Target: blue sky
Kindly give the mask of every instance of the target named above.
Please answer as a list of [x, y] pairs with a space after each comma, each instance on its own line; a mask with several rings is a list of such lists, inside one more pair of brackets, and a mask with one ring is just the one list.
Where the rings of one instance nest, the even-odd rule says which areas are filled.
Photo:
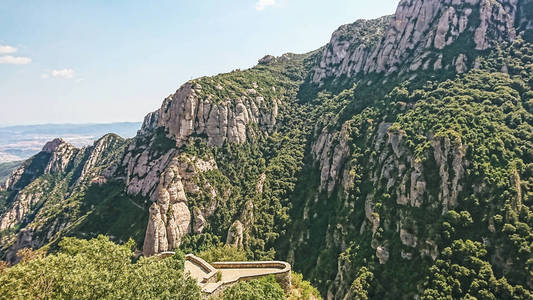
[[265, 54], [280, 55], [287, 52], [303, 53], [316, 49], [328, 42], [332, 32], [341, 25], [362, 18], [368, 19], [394, 13], [398, 0], [245, 0], [135, 1], [104, 0], [82, 1], [36, 1], [2, 0], [0, 7], [0, 125], [23, 124], [141, 121], [145, 114], [158, 108], [165, 97], [172, 93], [183, 83], [192, 78], [251, 67]]

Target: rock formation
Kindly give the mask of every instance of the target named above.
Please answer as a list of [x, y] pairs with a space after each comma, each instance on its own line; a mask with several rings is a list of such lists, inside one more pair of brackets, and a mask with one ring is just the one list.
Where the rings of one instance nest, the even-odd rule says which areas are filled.
[[[476, 57], [468, 56], [464, 53], [457, 53], [448, 61], [443, 62], [442, 52], [456, 42], [463, 44], [467, 41], [473, 41], [475, 45], [474, 50], [484, 50], [504, 41], [511, 41], [517, 36], [514, 23], [520, 18], [525, 27], [531, 26], [531, 21], [527, 21], [522, 8], [526, 6], [515, 0], [449, 0], [443, 1], [401, 0], [394, 16], [369, 21], [361, 20], [349, 25], [343, 25], [333, 34], [330, 42], [322, 51], [319, 64], [313, 69], [312, 82], [322, 85], [327, 78], [338, 78], [343, 76], [354, 78], [362, 74], [377, 73], [388, 75], [395, 73], [401, 74], [421, 70], [429, 70], [431, 66], [434, 71], [444, 68], [448, 69], [455, 60], [453, 66], [460, 74], [471, 67]], [[523, 11], [521, 17], [516, 14], [519, 10]], [[346, 32], [350, 32], [346, 38]]]
[[[216, 169], [216, 163], [212, 160], [207, 161], [185, 155], [178, 155], [172, 159], [162, 174], [155, 192], [152, 197], [156, 199], [151, 205], [149, 211], [149, 219], [144, 240], [143, 253], [147, 256], [177, 248], [184, 236], [192, 231], [196, 233], [200, 233], [205, 225], [205, 216], [210, 216], [213, 210], [209, 207], [215, 205], [217, 192], [207, 183], [200, 188], [197, 184], [201, 173]], [[192, 214], [188, 204], [189, 204], [186, 193], [199, 193], [200, 189], [209, 194], [211, 198], [215, 203], [208, 205], [203, 211], [199, 208], [195, 208]]]
[[241, 248], [243, 247], [243, 239], [244, 229], [245, 231], [243, 224], [238, 220], [237, 220], [229, 227], [226, 240], [226, 244]]
[[156, 127], [163, 127], [168, 136], [175, 140], [178, 146], [182, 145], [190, 135], [206, 136], [209, 145], [221, 146], [226, 140], [231, 143], [245, 143], [250, 130], [249, 125], [256, 124], [267, 131], [271, 131], [275, 125], [278, 112], [278, 100], [274, 99], [271, 107], [266, 106], [264, 97], [252, 88], [236, 99], [213, 99], [211, 95], [203, 96], [201, 85], [197, 83], [187, 82], [178, 89], [176, 93], [165, 99], [160, 109], [146, 116], [143, 126], [140, 132], [143, 133]]
[[[72, 193], [88, 187], [93, 182], [106, 182], [106, 176], [111, 176], [109, 169], [117, 159], [116, 153], [120, 153], [124, 140], [116, 135], [109, 134], [96, 141], [93, 146], [78, 149], [61, 139], [55, 139], [47, 143], [40, 152], [28, 160], [12, 173], [6, 184], [6, 191], [10, 196], [5, 210], [0, 216], [0, 232], [24, 224], [24, 228], [8, 241], [7, 238], [2, 239], [2, 248], [7, 254], [7, 259], [11, 261], [15, 258], [16, 250], [25, 247], [38, 248], [53, 238], [55, 234], [64, 229], [71, 220], [54, 219], [51, 217], [57, 210], [46, 211], [46, 203], [51, 200], [53, 191], [66, 198]], [[64, 194], [55, 191], [60, 189], [65, 190]], [[59, 179], [54, 182], [54, 177]]]

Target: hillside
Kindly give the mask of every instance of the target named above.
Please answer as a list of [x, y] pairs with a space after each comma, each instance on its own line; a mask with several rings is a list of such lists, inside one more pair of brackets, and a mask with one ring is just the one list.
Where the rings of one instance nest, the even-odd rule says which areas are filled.
[[47, 247], [52, 254], [63, 237], [93, 238], [102, 233], [123, 244], [131, 237], [136, 248], [147, 257], [173, 249], [199, 254], [227, 244], [242, 250], [249, 260], [286, 260], [318, 289], [325, 299], [460, 299], [531, 299], [533, 295], [533, 114], [533, 0], [401, 0], [395, 15], [372, 20], [361, 20], [340, 27], [325, 46], [309, 53], [262, 57], [254, 68], [190, 80], [162, 102], [161, 108], [147, 115], [136, 137], [127, 140], [108, 134], [89, 147], [77, 148], [61, 140], [55, 140], [13, 172], [0, 199], [0, 241], [2, 258], [15, 263], [18, 249]]
[[0, 182], [4, 182], [10, 175], [14, 169], [18, 167], [21, 163], [20, 161], [16, 161], [12, 162], [0, 163]]

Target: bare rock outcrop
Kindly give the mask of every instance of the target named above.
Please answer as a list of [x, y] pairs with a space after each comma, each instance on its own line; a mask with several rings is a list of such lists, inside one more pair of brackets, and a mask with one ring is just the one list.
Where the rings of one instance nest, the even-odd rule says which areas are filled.
[[380, 264], [384, 264], [388, 261], [390, 254], [388, 249], [384, 246], [378, 246], [376, 250], [376, 255], [378, 258]]
[[[176, 248], [180, 245], [182, 238], [190, 232], [201, 233], [207, 223], [205, 219], [214, 213], [213, 204], [216, 208], [216, 200], [217, 192], [207, 183], [202, 186], [198, 186], [200, 173], [216, 169], [216, 164], [214, 160], [204, 160], [182, 154], [172, 158], [162, 174], [156, 189], [152, 196], [153, 202], [150, 207], [149, 214], [149, 219], [145, 235], [143, 250], [144, 256], [149, 256]], [[205, 192], [211, 199], [204, 209], [196, 207], [191, 211], [187, 197], [186, 192], [193, 193]]]
[[278, 114], [278, 100], [272, 99], [271, 104], [267, 104], [264, 98], [255, 90], [247, 92], [236, 99], [220, 99], [216, 101], [209, 96], [202, 96], [202, 87], [197, 83], [187, 82], [178, 89], [176, 93], [166, 98], [158, 111], [153, 113], [159, 116], [149, 115], [145, 121], [146, 128], [154, 128], [153, 121], [157, 120], [157, 127], [163, 127], [170, 137], [175, 140], [178, 146], [182, 145], [190, 135], [205, 136], [209, 145], [221, 146], [226, 141], [233, 143], [244, 143], [247, 139], [251, 129], [249, 123], [257, 124], [261, 130], [270, 132], [276, 124], [276, 118]]
[[226, 244], [241, 248], [243, 247], [244, 230], [244, 226], [239, 220], [235, 220], [232, 224], [228, 230], [226, 241]]
[[30, 191], [26, 192], [22, 192], [18, 194], [13, 202], [13, 205], [0, 216], [0, 231], [12, 228], [18, 224], [24, 219], [27, 214], [31, 212], [32, 208], [41, 200], [42, 192], [40, 191]]
[[50, 160], [46, 166], [44, 172], [46, 174], [53, 173], [64, 172], [68, 166], [71, 162], [73, 156], [77, 154], [79, 150], [70, 144], [65, 142], [63, 139], [59, 138], [47, 143], [44, 147], [42, 151], [46, 152], [51, 154]]
[[199, 208], [194, 208], [193, 213], [194, 220], [193, 227], [193, 233], [198, 234], [202, 232], [204, 228], [207, 224], [207, 222], [202, 212]]
[[101, 183], [105, 182], [108, 177], [112, 177], [113, 169], [115, 166], [111, 166], [109, 170], [101, 169], [100, 166], [105, 165], [108, 153], [116, 150], [118, 144], [125, 142], [122, 138], [114, 134], [108, 134], [97, 140], [92, 146], [91, 146], [84, 149], [86, 159], [81, 169], [77, 182], [78, 184], [86, 180], [94, 180]]
[[[474, 41], [476, 50], [482, 51], [504, 41], [513, 41], [516, 37], [515, 21], [521, 24], [524, 29], [532, 26], [523, 4], [516, 0], [401, 0], [394, 16], [367, 21], [361, 20], [349, 25], [343, 25], [333, 34], [329, 44], [323, 48], [319, 64], [313, 69], [312, 82], [322, 85], [327, 78], [338, 78], [343, 76], [352, 78], [361, 74], [376, 73], [386, 74], [412, 72], [421, 69], [426, 70], [432, 67], [436, 71], [444, 67], [448, 68], [455, 61], [455, 67], [459, 73], [466, 71], [474, 61], [458, 54], [444, 62], [442, 54], [445, 48], [458, 41], [461, 36]], [[347, 38], [346, 31], [351, 31], [351, 37]], [[376, 40], [375, 32], [381, 35]], [[478, 22], [473, 18], [479, 18]]]
[[312, 152], [315, 159], [319, 163], [319, 167], [321, 174], [321, 179], [320, 190], [326, 190], [330, 194], [332, 193], [337, 183], [340, 181], [344, 164], [350, 153], [350, 149], [348, 143], [348, 128], [346, 123], [339, 132], [329, 132], [325, 127], [321, 132], [316, 141], [312, 146]]
[[170, 250], [179, 246], [182, 237], [191, 231], [191, 214], [187, 205], [187, 199], [177, 165], [171, 165], [164, 171], [156, 192], [157, 196], [157, 201], [150, 206], [148, 223], [144, 241], [143, 252], [145, 256], [150, 256], [157, 253]]
[[458, 195], [462, 188], [460, 181], [464, 173], [464, 166], [465, 162], [464, 157], [466, 153], [466, 147], [462, 142], [460, 138], [451, 139], [447, 136], [443, 137], [436, 137], [433, 141], [434, 157], [439, 169], [440, 180], [439, 201], [442, 205], [443, 213], [456, 206]]
[[144, 119], [141, 128], [137, 133], [138, 135], [142, 135], [150, 133], [153, 133], [153, 129], [154, 131], [158, 126], [160, 113], [159, 115], [159, 109], [155, 111], [147, 114]]

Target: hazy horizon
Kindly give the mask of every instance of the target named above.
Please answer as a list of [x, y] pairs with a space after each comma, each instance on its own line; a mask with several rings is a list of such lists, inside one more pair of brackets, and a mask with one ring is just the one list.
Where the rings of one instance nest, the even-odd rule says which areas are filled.
[[77, 147], [81, 147], [90, 145], [96, 140], [108, 133], [114, 133], [124, 138], [129, 138], [134, 137], [142, 122], [115, 122], [113, 123], [68, 124], [46, 124], [30, 125], [0, 126], [0, 163], [12, 161], [18, 161], [26, 159], [39, 152], [46, 143], [56, 138], [62, 138], [69, 143]]
[[12, 127], [35, 126], [54, 126], [71, 125], [75, 126], [90, 125], [102, 125], [125, 124], [142, 124], [143, 120], [139, 120], [137, 121], [127, 121], [105, 122], [80, 122], [78, 123], [74, 122], [70, 122], [60, 123], [62, 122], [55, 123], [51, 122], [45, 123], [22, 123], [6, 124], [0, 123], [0, 129], [8, 128]]

